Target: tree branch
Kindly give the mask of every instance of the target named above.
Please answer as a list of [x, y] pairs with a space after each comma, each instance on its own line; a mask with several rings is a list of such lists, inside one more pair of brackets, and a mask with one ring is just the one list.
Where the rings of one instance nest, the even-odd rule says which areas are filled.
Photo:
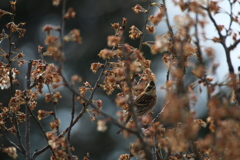
[[152, 4], [151, 6], [152, 2], [152, 0], [149, 0], [149, 3], [146, 15], [146, 19], [142, 30], [143, 35], [141, 37], [139, 44], [139, 48], [138, 48], [140, 52], [142, 49], [142, 48], [144, 37], [146, 33], [146, 26], [149, 20], [149, 15]]

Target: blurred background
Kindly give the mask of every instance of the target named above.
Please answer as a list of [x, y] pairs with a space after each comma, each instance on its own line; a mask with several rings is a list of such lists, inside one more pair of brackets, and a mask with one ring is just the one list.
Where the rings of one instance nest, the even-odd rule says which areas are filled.
[[[93, 86], [99, 74], [91, 73], [90, 66], [92, 62], [100, 62], [105, 62], [97, 56], [100, 50], [107, 48], [107, 36], [114, 34], [114, 30], [111, 28], [111, 24], [117, 22], [121, 23], [123, 17], [127, 18], [127, 24], [126, 31], [128, 32], [130, 26], [135, 25], [141, 30], [145, 21], [145, 14], [135, 14], [131, 8], [140, 3], [146, 9], [149, 3], [141, 0], [68, 0], [66, 8], [73, 7], [76, 12], [75, 18], [67, 20], [65, 30], [65, 34], [75, 28], [81, 30], [82, 44], [66, 43], [64, 50], [66, 59], [63, 69], [65, 77], [70, 81], [72, 75], [78, 75], [82, 77], [83, 82], [87, 81]], [[128, 153], [130, 142], [135, 142], [135, 136], [128, 139], [123, 138], [123, 135], [116, 135], [118, 128], [110, 123], [106, 123], [108, 128], [106, 132], [97, 132], [97, 120], [92, 122], [89, 115], [86, 113], [73, 128], [71, 143], [75, 148], [74, 154], [81, 159], [89, 152], [91, 160], [110, 160], [117, 159], [120, 154]], [[26, 22], [25, 28], [27, 32], [23, 38], [19, 38], [15, 35], [13, 39], [17, 48], [25, 54], [25, 60], [36, 59], [40, 59], [37, 50], [38, 45], [45, 47], [44, 42], [46, 35], [41, 28], [47, 24], [59, 26], [61, 22], [61, 5], [57, 7], [52, 6], [52, 0], [17, 0], [17, 13], [15, 19], [15, 23]], [[161, 59], [163, 54], [152, 55], [148, 47], [143, 45], [144, 56], [152, 61], [151, 67], [157, 78], [158, 103], [154, 110], [154, 116], [160, 111], [163, 105], [164, 91], [159, 88], [164, 85], [166, 78], [166, 68], [162, 63]], [[63, 97], [57, 105], [57, 116], [61, 121], [60, 131], [63, 131], [70, 124], [71, 108], [71, 93], [65, 88], [60, 88], [56, 91], [60, 91]], [[103, 102], [103, 110], [117, 119], [116, 112], [119, 108], [115, 104], [115, 92], [109, 97], [100, 87], [94, 96], [94, 100], [101, 99]], [[46, 143], [41, 132], [35, 122], [31, 120], [31, 143], [32, 151], [41, 149]], [[203, 91], [201, 95], [202, 104], [198, 102], [196, 108], [198, 117], [206, 117], [206, 96]], [[157, 32], [153, 35], [146, 33], [145, 40], [152, 41], [157, 34], [165, 33], [167, 30], [165, 23], [160, 23], [156, 28]], [[44, 96], [40, 96], [37, 101], [39, 103], [35, 109], [52, 110], [53, 104], [44, 102]], [[3, 104], [3, 106], [7, 106], [10, 96], [9, 97], [10, 90], [0, 90], [0, 100]], [[25, 83], [25, 78], [27, 63], [19, 68], [21, 75], [17, 77], [24, 89]], [[173, 24], [173, 16], [181, 11], [172, 4], [169, 4], [170, 23]], [[9, 0], [0, 0], [0, 9], [11, 11]], [[10, 20], [10, 16], [3, 16], [0, 20], [0, 29], [6, 28], [5, 26]], [[130, 40], [126, 33], [125, 38], [125, 42], [137, 48], [139, 45], [139, 40]], [[46, 131], [50, 131], [49, 122], [53, 120], [51, 116], [41, 121]], [[49, 159], [50, 152], [48, 151], [39, 156], [36, 160]], [[8, 45], [7, 39], [0, 44], [1, 48], [7, 51]], [[1, 160], [9, 160], [8, 154], [0, 153]], [[76, 114], [80, 112], [82, 106], [76, 103]], [[187, 74], [186, 83], [193, 81], [193, 77]], [[9, 146], [10, 144], [0, 137], [0, 143]], [[44, 59], [49, 63], [55, 63], [51, 58], [47, 57]], [[24, 125], [20, 124], [21, 132], [24, 136]], [[48, 91], [46, 85], [43, 90], [45, 95]], [[18, 160], [24, 159], [23, 155], [19, 154]], [[223, 55], [217, 61], [225, 60]], [[227, 73], [225, 66], [221, 73]], [[98, 119], [105, 118], [99, 115]], [[191, 68], [186, 71], [191, 73]], [[154, 14], [154, 9], [150, 11]]]

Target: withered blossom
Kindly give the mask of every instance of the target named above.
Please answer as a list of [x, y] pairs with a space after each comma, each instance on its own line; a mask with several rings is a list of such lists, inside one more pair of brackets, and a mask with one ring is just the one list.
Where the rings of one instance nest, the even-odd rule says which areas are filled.
[[189, 27], [187, 28], [189, 28], [194, 25], [194, 20], [188, 15], [176, 15], [174, 18], [174, 20], [177, 26], [181, 28]]
[[52, 122], [50, 122], [50, 129], [54, 129], [60, 127], [60, 119], [57, 119]]
[[4, 147], [3, 146], [2, 151], [6, 153], [11, 157], [14, 159], [16, 159], [18, 156], [16, 148], [12, 146], [13, 147]]
[[26, 30], [27, 29], [20, 28], [20, 26], [24, 26], [25, 24], [25, 22], [21, 22], [18, 24], [17, 25], [13, 22], [9, 22], [6, 26], [8, 28], [10, 28], [11, 32], [18, 32], [19, 34], [19, 38], [24, 37]]
[[65, 36], [64, 36], [63, 40], [66, 42], [72, 41], [80, 44], [81, 42], [82, 44], [82, 38], [80, 36], [80, 30], [78, 29], [74, 29], [72, 30]]
[[60, 4], [61, 0], [52, 0], [52, 4], [55, 6], [58, 6]]
[[109, 47], [117, 47], [118, 45], [121, 41], [121, 37], [117, 36], [108, 36], [107, 40], [108, 38], [107, 43]]
[[0, 9], [0, 19], [3, 15], [7, 14], [12, 15], [12, 13], [4, 10]]
[[133, 24], [130, 28], [129, 34], [130, 32], [129, 36], [131, 40], [132, 39], [140, 38], [143, 33], [135, 26]]
[[41, 120], [47, 117], [48, 116], [53, 114], [53, 112], [52, 111], [38, 110], [38, 119]]
[[67, 19], [74, 18], [76, 14], [76, 13], [73, 8], [69, 8], [67, 12], [64, 16], [65, 21]]
[[161, 22], [165, 15], [165, 9], [167, 9], [163, 6], [159, 8], [158, 12], [156, 12], [154, 16], [152, 14], [149, 18], [150, 20], [153, 24], [153, 25], [157, 26], [156, 25]]
[[215, 14], [219, 13], [220, 8], [217, 1], [210, 1], [209, 8], [210, 12], [213, 12]]
[[142, 6], [138, 4], [136, 5], [132, 8], [135, 13], [141, 13], [139, 12], [147, 13], [147, 10], [142, 7]]
[[105, 132], [107, 130], [106, 121], [104, 120], [100, 120], [102, 119], [98, 120], [97, 125], [97, 130], [100, 132]]
[[50, 32], [51, 30], [60, 31], [60, 27], [59, 26], [47, 25], [46, 25], [41, 29], [45, 32], [47, 32], [47, 35], [50, 35]]
[[102, 49], [98, 55], [100, 57], [104, 59], [108, 59], [113, 58], [115, 54], [114, 53], [112, 50], [108, 49], [103, 49], [103, 51]]
[[91, 64], [91, 68], [90, 68], [94, 74], [95, 73], [96, 73], [98, 69], [99, 68], [104, 66], [104, 65], [98, 62], [99, 63], [93, 63]]
[[151, 34], [155, 33], [155, 28], [156, 27], [147, 25], [146, 27], [147, 31]]

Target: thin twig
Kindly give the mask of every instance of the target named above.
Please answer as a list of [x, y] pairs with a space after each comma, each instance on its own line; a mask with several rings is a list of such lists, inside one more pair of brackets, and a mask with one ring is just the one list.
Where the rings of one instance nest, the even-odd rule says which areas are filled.
[[[26, 149], [26, 159], [31, 159], [30, 150], [30, 114], [36, 121], [44, 135], [47, 142], [48, 144], [48, 140], [42, 125], [40, 123], [35, 115], [33, 114], [28, 105], [26, 105], [26, 111], [25, 109], [26, 115], [26, 126], [25, 133]], [[29, 60], [27, 73], [26, 74], [26, 90], [32, 89], [31, 88], [31, 74], [32, 64], [32, 60]], [[35, 151], [32, 156], [33, 158], [34, 160], [36, 156], [41, 154]], [[24, 91], [25, 95], [25, 99], [28, 104], [29, 98], [28, 100], [28, 95], [25, 94], [28, 92]], [[50, 148], [55, 158], [55, 155], [53, 150], [50, 146], [47, 148]]]
[[[52, 114], [55, 121], [57, 121], [58, 120], [56, 112], [56, 103], [54, 102], [54, 98], [49, 85], [47, 83], [47, 87], [53, 103], [53, 114]], [[58, 125], [56, 128], [57, 130], [57, 134], [59, 134], [60, 133]]]
[[151, 3], [152, 5], [152, 0], [149, 0], [149, 3], [146, 15], [146, 19], [143, 27], [142, 32], [143, 33], [140, 40], [139, 44], [139, 48], [138, 48], [140, 52], [142, 49], [142, 48], [144, 37], [146, 33], [146, 27], [149, 20], [149, 16], [151, 7], [152, 6]]
[[229, 15], [230, 21], [226, 34], [228, 35], [231, 29], [232, 24], [233, 20], [232, 21], [233, 11], [233, 3], [229, 0], [230, 8], [230, 14]]
[[[95, 105], [90, 101], [84, 97], [80, 95], [77, 91], [75, 91], [67, 81], [63, 75], [61, 75], [63, 79], [63, 81], [65, 85], [71, 92], [77, 96], [79, 96], [82, 100], [86, 102], [86, 103], [87, 104], [89, 101], [89, 105], [93, 108], [95, 109], [101, 114], [107, 118], [115, 125], [128, 131], [133, 134], [137, 134], [137, 132], [131, 129], [127, 128], [119, 123], [118, 122], [118, 121], [111, 116], [101, 110]], [[87, 106], [88, 105], [86, 105], [85, 105], [83, 109], [80, 112], [72, 124], [62, 132], [59, 136], [64, 136], [70, 129], [70, 128], [74, 126], [82, 116], [84, 114], [87, 107]], [[91, 94], [90, 97], [92, 97]], [[103, 69], [105, 70], [104, 67]]]
[[2, 136], [12, 145], [18, 150], [22, 153], [24, 153], [20, 147], [15, 143], [8, 138], [5, 134], [4, 132]]
[[197, 46], [197, 57], [199, 61], [203, 66], [204, 64], [202, 56], [202, 51], [200, 46], [200, 42], [198, 34], [198, 24], [199, 20], [198, 17], [198, 13], [196, 13], [196, 18], [195, 16], [196, 20], [194, 26], [195, 27], [195, 31], [196, 43], [195, 43]]
[[67, 0], [63, 0], [62, 7], [62, 11], [61, 15], [62, 13], [61, 27], [60, 35], [61, 47], [62, 51], [64, 51], [64, 43], [63, 38], [64, 36], [65, 22], [64, 16], [66, 11], [66, 4]]
[[169, 80], [170, 74], [173, 63], [172, 61], [174, 60], [171, 59], [169, 64], [167, 73], [166, 78], [166, 84]]
[[[13, 83], [12, 70], [11, 66], [12, 62], [11, 58], [12, 52], [12, 48], [13, 44], [12, 39], [13, 33], [11, 29], [11, 26], [8, 28], [10, 28], [10, 32], [8, 37], [9, 43], [9, 49], [7, 57], [8, 62], [9, 72], [10, 87], [11, 97], [14, 97]], [[21, 148], [23, 154], [26, 155], [26, 151], [23, 145], [20, 132], [19, 130], [19, 126], [17, 120], [16, 113], [13, 113], [13, 125], [14, 125], [16, 129], [16, 133], [19, 147]], [[15, 8], [12, 8], [12, 12], [10, 25], [11, 25], [14, 23], [15, 15], [16, 14], [15, 11], [16, 11]]]
[[[78, 121], [86, 111], [86, 110], [88, 106], [88, 105], [92, 103], [92, 99], [95, 92], [98, 87], [98, 86], [103, 75], [103, 73], [105, 70], [108, 64], [108, 60], [107, 59], [102, 70], [100, 73], [100, 74], [97, 80], [89, 97], [88, 100], [84, 98], [86, 103], [83, 107], [79, 114], [78, 114], [76, 118], [66, 130], [65, 128], [65, 131], [60, 134], [63, 135], [67, 133]], [[61, 71], [61, 68], [60, 70], [59, 68], [60, 72], [61, 77], [62, 75], [63, 81], [66, 87], [70, 89], [75, 95], [80, 96], [80, 94], [73, 89], [72, 88], [71, 86], [67, 81], [63, 75]], [[83, 98], [82, 95], [81, 98]]]
[[[172, 28], [170, 24], [168, 15], [167, 10], [168, 9], [165, 9], [165, 13], [166, 21], [169, 32], [173, 46], [174, 46], [175, 42], [174, 35]], [[173, 53], [175, 56], [177, 52], [176, 51], [174, 47], [173, 48]], [[166, 4], [165, 0], [163, 0], [163, 3], [166, 8]]]
[[158, 118], [159, 120], [160, 115], [164, 112], [164, 110], [169, 103], [169, 102], [168, 100], [162, 109], [152, 121], [153, 122], [155, 122]]
[[44, 152], [49, 148], [51, 148], [50, 145], [48, 145], [42, 148], [43, 149], [37, 150], [35, 151], [32, 157], [33, 157], [34, 160], [36, 157]]
[[[220, 43], [221, 43], [225, 51], [226, 58], [227, 60], [228, 68], [230, 73], [234, 73], [234, 69], [232, 63], [230, 55], [230, 49], [227, 47], [225, 41], [226, 43], [226, 36], [223, 36], [220, 29], [217, 24], [210, 11], [209, 7], [206, 8], [206, 9], [209, 17], [218, 33], [220, 39]], [[238, 43], [236, 40], [235, 45], [237, 45], [240, 41], [240, 39]], [[207, 1], [208, 3], [209, 5], [209, 0]]]
[[[78, 92], [72, 88], [70, 84], [68, 83], [66, 79], [61, 73], [60, 71], [60, 75], [62, 76], [63, 81], [65, 85], [71, 92], [77, 96], [79, 96], [82, 100], [86, 102], [86, 103], [89, 102], [89, 104], [87, 105], [89, 105], [93, 108], [95, 109], [101, 114], [107, 118], [115, 125], [128, 131], [133, 134], [136, 134], [137, 132], [128, 128], [125, 128], [127, 127], [121, 125], [118, 121], [111, 116], [101, 110], [95, 105], [92, 103], [93, 102], [86, 99], [86, 98], [79, 94], [79, 92]], [[79, 119], [84, 114], [87, 106], [85, 105], [84, 107], [78, 115], [72, 124], [62, 132], [59, 136], [63, 136], [68, 132], [70, 128], [74, 126]], [[103, 74], [103, 70], [106, 70], [103, 68], [102, 72]], [[100, 75], [102, 75], [101, 73]], [[100, 79], [99, 80], [100, 82]], [[90, 96], [91, 98], [91, 95]]]
[[[26, 159], [29, 160], [31, 159], [30, 150], [30, 116], [28, 103], [29, 99], [28, 100], [28, 95], [25, 95], [26, 97], [25, 114], [26, 120], [25, 131], [25, 135], [26, 151]], [[32, 60], [29, 60], [28, 65], [28, 67], [26, 75], [26, 89], [29, 90], [30, 88], [30, 82], [32, 65]], [[27, 94], [27, 92], [24, 93]]]
[[[89, 104], [92, 108], [96, 109], [99, 113], [105, 117], [115, 125], [120, 128], [122, 128], [126, 130], [135, 135], [139, 134], [138, 132], [121, 125], [118, 121], [111, 116], [101, 110], [95, 105], [91, 102], [89, 102]], [[82, 116], [85, 112], [84, 107], [79, 114], [76, 118], [75, 121], [67, 128], [60, 134], [59, 133], [58, 137], [62, 137], [77, 123], [73, 123], [75, 122], [77, 122]], [[63, 83], [64, 81], [66, 87], [74, 94], [77, 96], [79, 96], [83, 101], [88, 102], [88, 101], [85, 97], [81, 96], [78, 92], [73, 89], [70, 84], [66, 81], [65, 77], [62, 76], [63, 80]], [[37, 151], [42, 153], [42, 150], [44, 150], [44, 151], [50, 147], [48, 145], [44, 147], [39, 151]], [[41, 153], [36, 153], [36, 155], [38, 155]], [[87, 106], [83, 106], [85, 107]]]
[[[71, 117], [70, 126], [71, 126], [74, 120], [75, 108], [75, 95], [76, 94], [72, 93], [72, 108]], [[68, 142], [70, 142], [70, 139], [71, 135], [70, 137], [71, 133], [71, 127], [68, 133]]]
[[[38, 151], [35, 151], [32, 156], [33, 160], [39, 155], [44, 152], [41, 151], [44, 151], [49, 148], [50, 148], [51, 151], [54, 157], [56, 157], [54, 151], [50, 145], [48, 145], [44, 147]], [[38, 119], [30, 109], [30, 112], [31, 116], [32, 116], [39, 126], [44, 136], [47, 143], [48, 143], [48, 139], [46, 135], [46, 131], [44, 129], [42, 125]]]

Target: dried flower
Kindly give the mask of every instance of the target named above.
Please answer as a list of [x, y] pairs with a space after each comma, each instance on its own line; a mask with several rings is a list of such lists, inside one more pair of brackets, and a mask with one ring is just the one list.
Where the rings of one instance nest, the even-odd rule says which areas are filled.
[[7, 14], [12, 15], [12, 13], [4, 10], [0, 9], [0, 19], [3, 15]]
[[82, 43], [80, 35], [80, 30], [76, 29], [71, 30], [66, 36], [64, 36], [63, 40], [66, 42], [72, 41], [80, 44], [81, 43]]
[[136, 5], [132, 8], [135, 13], [141, 13], [139, 12], [147, 13], [147, 10], [142, 7], [142, 6], [138, 4]]
[[99, 121], [98, 119], [97, 126], [97, 130], [100, 132], [105, 132], [107, 130], [106, 121], [101, 119]]
[[17, 152], [15, 147], [4, 147], [3, 146], [2, 151], [6, 153], [11, 157], [14, 159], [16, 159], [18, 157]]
[[153, 16], [152, 14], [149, 18], [150, 20], [154, 25], [156, 25], [161, 22], [163, 18], [165, 15], [165, 8], [166, 10], [165, 6], [162, 5], [162, 7], [160, 7], [158, 12], [155, 12], [157, 13]]
[[99, 68], [104, 66], [104, 65], [98, 62], [99, 63], [93, 63], [91, 64], [91, 68], [90, 68], [94, 74], [95, 73], [96, 73], [98, 69]]
[[140, 38], [143, 33], [135, 26], [133, 24], [130, 28], [129, 34], [130, 33], [129, 37], [132, 39]]
[[74, 18], [76, 14], [76, 13], [73, 8], [69, 8], [67, 12], [64, 16], [65, 21], [67, 19]]
[[107, 42], [109, 47], [117, 47], [121, 40], [121, 38], [117, 36], [108, 36], [108, 41]]
[[107, 49], [103, 49], [103, 51], [102, 49], [98, 55], [100, 57], [104, 59], [109, 59], [114, 57], [114, 52], [111, 50]]
[[152, 34], [155, 32], [155, 28], [156, 27], [147, 25], [146, 28], [149, 33]]
[[53, 113], [52, 111], [38, 110], [38, 119], [41, 120], [49, 116], [50, 115], [54, 114]]

